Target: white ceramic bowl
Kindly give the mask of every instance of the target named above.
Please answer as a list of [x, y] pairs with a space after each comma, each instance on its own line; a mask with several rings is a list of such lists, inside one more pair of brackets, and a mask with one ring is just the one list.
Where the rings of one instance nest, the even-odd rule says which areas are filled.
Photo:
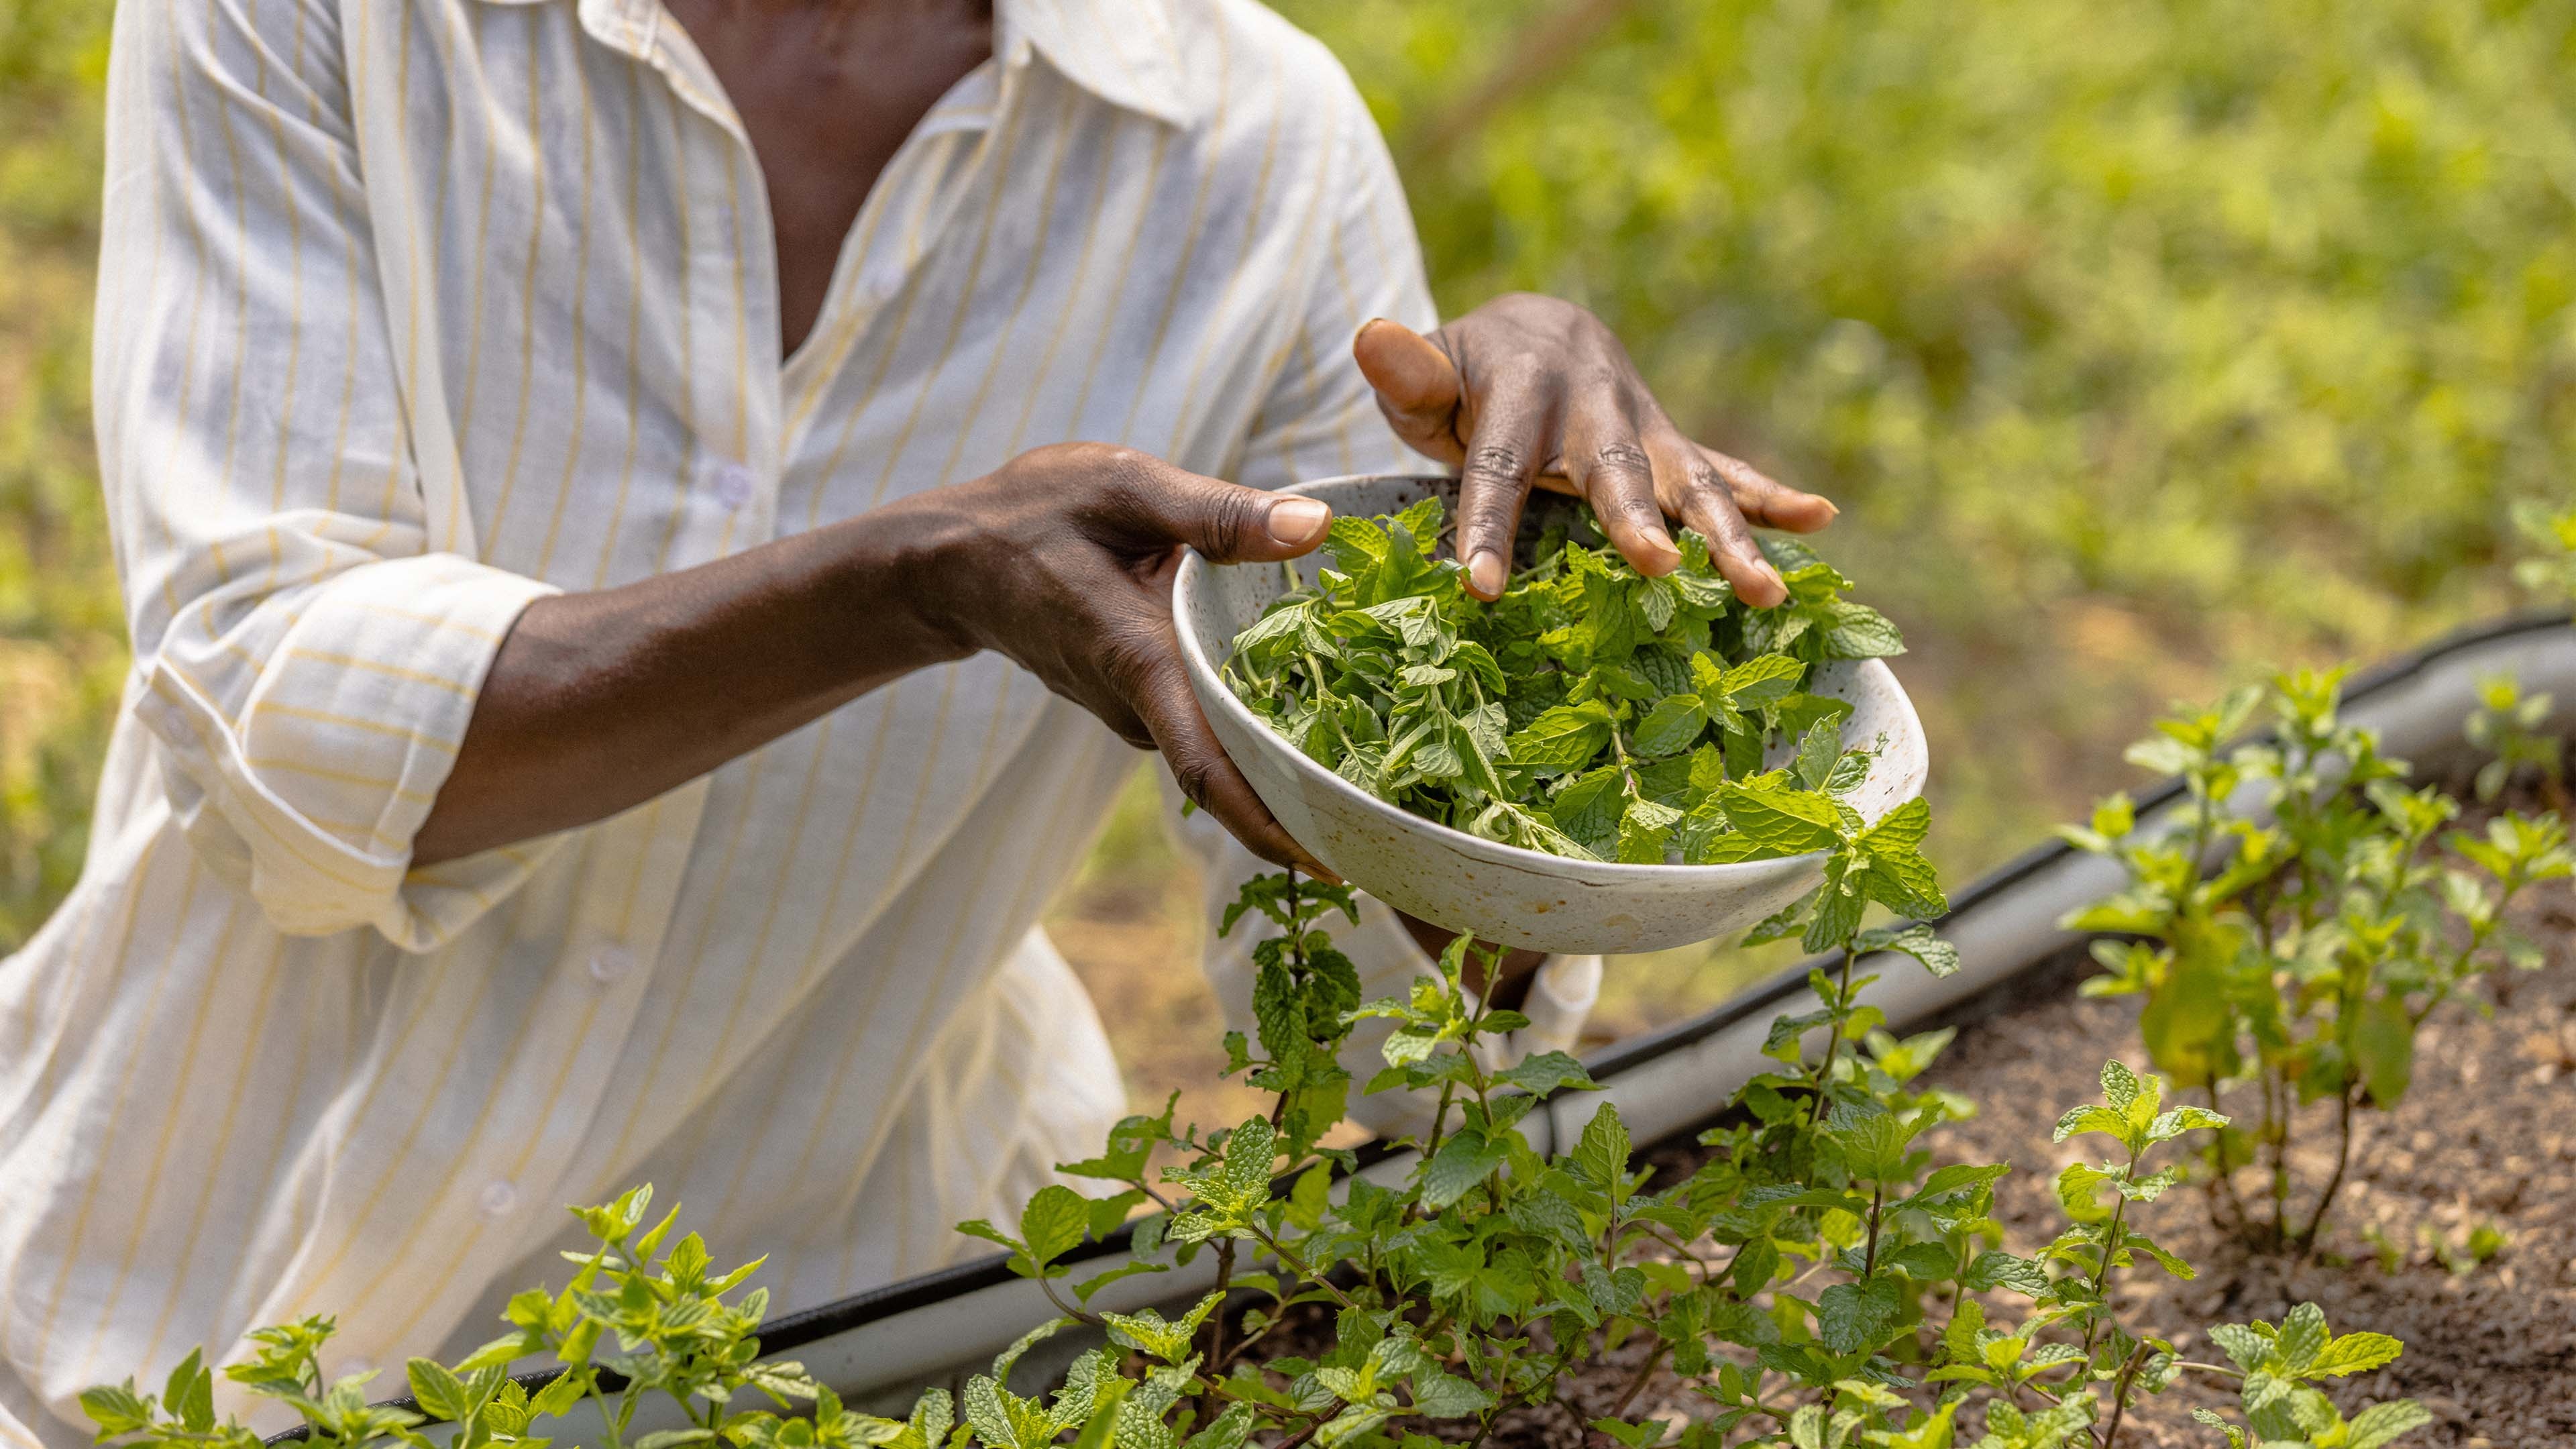
[[[1192, 552], [1177, 573], [1175, 605], [1181, 649], [1192, 684], [1221, 744], [1289, 834], [1342, 877], [1407, 914], [1512, 946], [1564, 953], [1632, 953], [1670, 948], [1740, 932], [1789, 904], [1821, 879], [1822, 854], [1715, 866], [1627, 865], [1570, 859], [1484, 840], [1401, 810], [1346, 782], [1296, 749], [1239, 701], [1218, 674], [1236, 636], [1288, 587], [1277, 565], [1219, 567]], [[1847, 801], [1871, 822], [1921, 792], [1929, 764], [1919, 718], [1884, 661], [1829, 663], [1806, 686], [1852, 702], [1844, 739], [1876, 749], [1869, 774]], [[1339, 515], [1388, 515], [1435, 492], [1455, 509], [1456, 480], [1405, 475], [1325, 479], [1285, 490], [1327, 501]], [[1298, 561], [1310, 583], [1324, 554]]]

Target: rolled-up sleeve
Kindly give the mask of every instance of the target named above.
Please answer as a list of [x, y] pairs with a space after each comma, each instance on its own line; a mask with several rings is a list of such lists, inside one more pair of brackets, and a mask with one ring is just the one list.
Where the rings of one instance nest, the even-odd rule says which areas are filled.
[[307, 935], [371, 926], [404, 949], [426, 950], [452, 935], [523, 879], [544, 848], [533, 844], [413, 872], [411, 843], [449, 772], [489, 667], [517, 615], [550, 586], [431, 547], [431, 511], [414, 458], [337, 43], [338, 7], [312, 0], [244, 7], [222, 0], [121, 6], [110, 68], [107, 172], [94, 384], [101, 457], [136, 656], [132, 704], [156, 741], [168, 802], [200, 854], [247, 890], [279, 930]]

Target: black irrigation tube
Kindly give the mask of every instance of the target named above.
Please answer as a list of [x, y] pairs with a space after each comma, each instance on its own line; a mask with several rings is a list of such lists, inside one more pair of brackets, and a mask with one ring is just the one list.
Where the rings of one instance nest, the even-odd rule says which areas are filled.
[[[776, 1357], [875, 1323], [1015, 1281], [1003, 1254], [967, 1261], [779, 1317], [760, 1335], [764, 1357]], [[1820, 958], [1795, 966], [1697, 1016], [1608, 1047], [1586, 1063], [1596, 1079], [1607, 1079], [1693, 1045], [1778, 1005], [1806, 988], [1809, 969], [1825, 961]], [[2459, 631], [2361, 671], [2343, 692], [2348, 707], [2405, 685], [2450, 656], [2516, 637], [2568, 629], [2567, 613], [2525, 613]], [[2031, 848], [1957, 892], [1943, 924], [1978, 911], [2075, 853], [2072, 846], [2053, 840]], [[1077, 1263], [1124, 1254], [1132, 1248], [1133, 1224], [1069, 1252], [1059, 1262]], [[2178, 779], [2166, 779], [2133, 795], [2142, 816], [2181, 797], [2184, 788]], [[1357, 1150], [1358, 1166], [1365, 1168], [1398, 1155], [1398, 1150], [1373, 1141]], [[2047, 964], [2043, 956], [1986, 984], [1988, 991]], [[555, 1375], [553, 1369], [517, 1376], [531, 1391]], [[300, 1427], [270, 1438], [273, 1445], [305, 1438]], [[417, 1410], [416, 1402], [405, 1397], [394, 1404]]]

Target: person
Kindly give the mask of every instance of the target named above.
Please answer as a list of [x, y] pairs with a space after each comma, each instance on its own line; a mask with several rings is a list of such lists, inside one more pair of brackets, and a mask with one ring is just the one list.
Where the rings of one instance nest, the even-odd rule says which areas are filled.
[[[1781, 596], [1746, 526], [1820, 527], [1832, 508], [1682, 436], [1603, 325], [1570, 303], [1506, 296], [1439, 326], [1393, 166], [1360, 98], [1326, 50], [1250, 0], [174, 0], [119, 8], [111, 53], [95, 383], [100, 459], [135, 652], [78, 888], [0, 975], [0, 1439], [68, 1446], [84, 1385], [159, 1373], [200, 1342], [221, 1361], [255, 1324], [335, 1314], [334, 1375], [482, 1341], [503, 1292], [552, 1277], [564, 1205], [651, 1180], [717, 1241], [758, 1249], [782, 1311], [928, 1268], [972, 1247], [950, 1225], [1015, 1203], [1122, 1111], [1119, 1077], [1088, 999], [1035, 924], [1129, 771], [1129, 745], [1159, 750], [1180, 790], [1260, 858], [1312, 867], [1213, 742], [1177, 664], [1167, 584], [1181, 546], [1227, 561], [1282, 560], [1319, 544], [1325, 510], [1263, 491], [1302, 478], [1447, 464], [1463, 470], [1458, 546], [1475, 594], [1496, 594], [1521, 498], [1545, 474], [1585, 494], [1623, 554], [1651, 573], [1678, 562], [1668, 517], [1703, 532], [1746, 600]], [[1354, 953], [1397, 982], [1422, 964], [1414, 930], [1377, 908]]]

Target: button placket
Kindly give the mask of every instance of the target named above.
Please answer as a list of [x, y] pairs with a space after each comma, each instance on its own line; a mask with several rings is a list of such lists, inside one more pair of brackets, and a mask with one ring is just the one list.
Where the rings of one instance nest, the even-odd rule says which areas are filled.
[[714, 465], [710, 470], [709, 487], [716, 500], [729, 510], [738, 511], [753, 500], [756, 490], [756, 479], [750, 468], [738, 462], [726, 461]]
[[587, 971], [593, 982], [603, 986], [614, 984], [629, 974], [635, 965], [633, 952], [621, 943], [603, 943], [591, 953], [587, 963]]

